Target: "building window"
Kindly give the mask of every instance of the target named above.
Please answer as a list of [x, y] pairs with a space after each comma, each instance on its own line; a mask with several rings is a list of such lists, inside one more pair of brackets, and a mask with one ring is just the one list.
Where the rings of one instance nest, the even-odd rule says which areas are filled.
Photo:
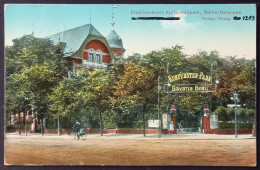
[[101, 55], [100, 54], [96, 54], [96, 61], [97, 63], [101, 63]]
[[93, 53], [89, 53], [89, 60], [90, 62], [94, 62], [94, 57]]

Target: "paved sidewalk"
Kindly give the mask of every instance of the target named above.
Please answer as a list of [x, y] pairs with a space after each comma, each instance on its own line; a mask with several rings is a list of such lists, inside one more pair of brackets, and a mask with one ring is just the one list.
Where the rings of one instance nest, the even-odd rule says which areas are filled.
[[[256, 137], [252, 137], [252, 134], [237, 134], [238, 138], [235, 137], [235, 135], [228, 135], [210, 134], [192, 133], [188, 133], [170, 134], [164, 135], [166, 134], [161, 134], [161, 138], [158, 138], [158, 134], [146, 134], [146, 137], [143, 136], [143, 134], [114, 134], [110, 133], [112, 134], [103, 134], [103, 137], [99, 134], [87, 134], [87, 139], [131, 139], [148, 140], [152, 139], [169, 140], [225, 140], [252, 139], [256, 139]], [[39, 133], [27, 134], [27, 137], [23, 132], [19, 137], [18, 133], [6, 133], [6, 137], [9, 138], [14, 138], [21, 137], [21, 138], [25, 137], [40, 138], [38, 137], [45, 138], [43, 137], [49, 138], [68, 138], [70, 137], [66, 134], [59, 135], [55, 134], [44, 134], [43, 136]]]
[[158, 134], [146, 134], [146, 137], [143, 136], [143, 134], [105, 134], [102, 136], [99, 134], [88, 135], [89, 138], [104, 138], [123, 139], [148, 139], [146, 140], [153, 139], [179, 139], [177, 140], [185, 139], [189, 140], [192, 139], [196, 140], [203, 139], [229, 139], [227, 140], [234, 139], [256, 139], [250, 134], [238, 135], [238, 138], [235, 137], [235, 135], [225, 135], [207, 134], [195, 133], [192, 133], [188, 134], [173, 134], [169, 135], [161, 134], [161, 138], [158, 137]]

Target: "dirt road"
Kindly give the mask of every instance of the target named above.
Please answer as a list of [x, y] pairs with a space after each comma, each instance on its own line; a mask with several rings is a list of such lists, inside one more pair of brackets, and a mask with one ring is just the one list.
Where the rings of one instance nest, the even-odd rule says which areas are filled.
[[104, 137], [94, 138], [87, 138], [87, 140], [72, 140], [67, 136], [31, 136], [7, 135], [5, 142], [5, 163], [13, 165], [149, 165], [173, 165], [226, 166], [256, 166], [256, 139], [155, 139], [138, 139], [108, 138]]

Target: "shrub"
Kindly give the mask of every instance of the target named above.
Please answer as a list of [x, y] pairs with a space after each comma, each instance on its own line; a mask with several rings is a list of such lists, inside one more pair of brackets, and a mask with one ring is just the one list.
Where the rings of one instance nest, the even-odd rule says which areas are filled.
[[16, 130], [16, 129], [15, 125], [9, 125], [7, 126], [6, 127], [6, 132], [12, 132]]
[[246, 109], [243, 108], [239, 108], [237, 112], [238, 116], [238, 120], [243, 121], [245, 120], [246, 114]]
[[[129, 128], [138, 129], [142, 129], [143, 127], [143, 121], [139, 120], [141, 121], [128, 121], [130, 122], [126, 121], [119, 121], [118, 124], [118, 128]], [[149, 128], [148, 125], [148, 121], [146, 121], [145, 126], [145, 128]]]
[[[235, 123], [227, 122], [218, 122], [219, 128], [220, 129], [234, 129], [235, 127]], [[243, 129], [249, 129], [253, 127], [253, 123], [239, 123], [237, 124], [238, 126], [236, 127]]]
[[[143, 128], [143, 121], [135, 121], [134, 124], [133, 128], [138, 128], [139, 129]], [[149, 128], [148, 125], [148, 121], [146, 121], [145, 124], [145, 128]]]
[[252, 122], [253, 122], [254, 118], [255, 110], [251, 109], [247, 109], [249, 110], [246, 110], [246, 120]]
[[221, 121], [228, 121], [229, 120], [229, 116], [228, 116], [226, 108], [222, 106], [220, 106], [213, 112], [218, 115], [218, 119]]
[[104, 126], [104, 128], [109, 129], [111, 129], [116, 128], [116, 124], [114, 120], [113, 122], [113, 120], [104, 118], [103, 122]]
[[227, 113], [229, 117], [229, 120], [233, 120], [235, 117], [235, 109], [233, 107], [229, 107], [225, 110], [227, 110]]

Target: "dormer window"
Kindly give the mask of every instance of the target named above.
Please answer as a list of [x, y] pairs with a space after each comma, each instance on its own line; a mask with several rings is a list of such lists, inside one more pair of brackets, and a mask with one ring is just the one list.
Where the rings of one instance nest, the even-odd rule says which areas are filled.
[[[97, 49], [99, 50], [93, 50], [95, 49], [91, 48], [87, 50], [84, 50], [84, 52], [87, 52], [88, 56], [88, 58], [85, 63], [85, 65], [87, 65], [86, 62], [88, 62], [92, 64], [92, 65], [95, 64], [102, 64], [102, 58], [105, 53], [104, 54], [101, 50]], [[83, 54], [84, 56], [84, 53]]]

